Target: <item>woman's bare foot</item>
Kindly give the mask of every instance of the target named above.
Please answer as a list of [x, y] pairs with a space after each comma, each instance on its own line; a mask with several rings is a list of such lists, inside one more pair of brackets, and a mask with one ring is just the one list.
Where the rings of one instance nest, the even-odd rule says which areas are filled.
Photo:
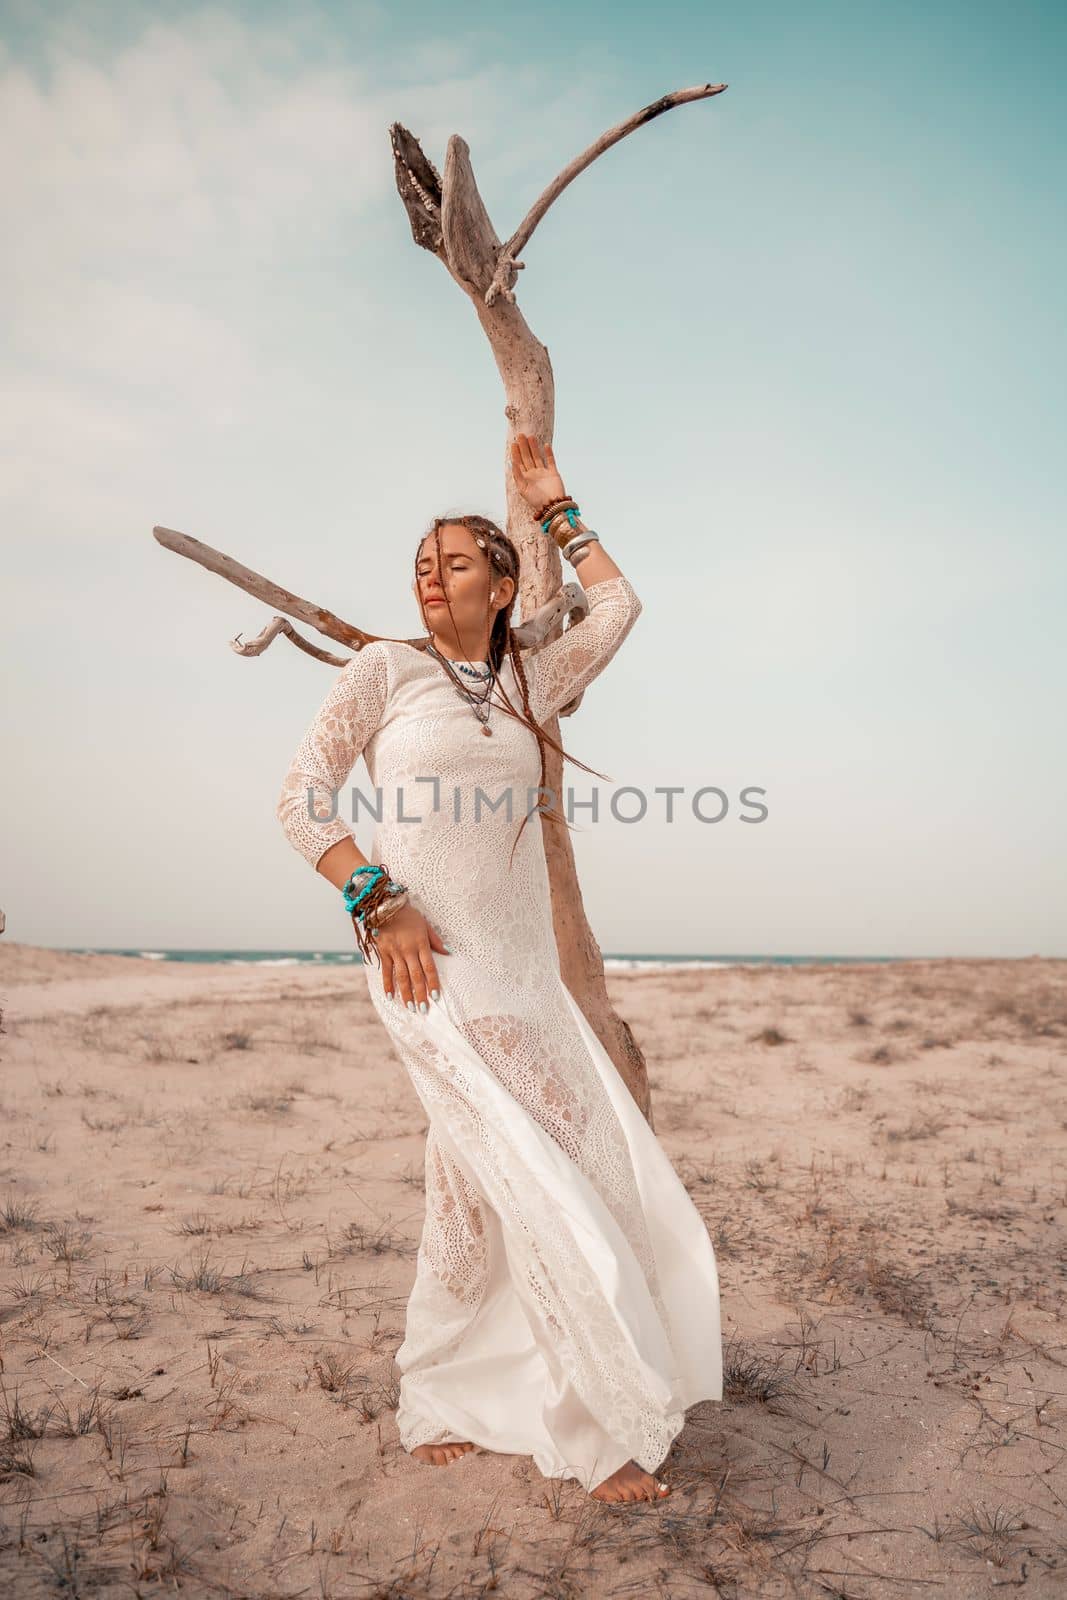
[[461, 1455], [473, 1449], [474, 1445], [470, 1442], [449, 1442], [440, 1444], [423, 1444], [416, 1447], [409, 1452], [417, 1459], [436, 1465], [447, 1464]]
[[640, 1468], [634, 1461], [630, 1460], [591, 1491], [591, 1497], [610, 1502], [635, 1501], [657, 1501], [666, 1498], [670, 1491], [668, 1485]]

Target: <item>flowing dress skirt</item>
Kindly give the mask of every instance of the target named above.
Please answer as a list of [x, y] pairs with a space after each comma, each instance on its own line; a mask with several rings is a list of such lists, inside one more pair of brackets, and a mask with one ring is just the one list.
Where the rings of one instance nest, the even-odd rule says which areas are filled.
[[631, 1458], [650, 1473], [661, 1465], [690, 1405], [723, 1395], [719, 1291], [715, 1255], [705, 1225], [670, 1160], [560, 977], [540, 819], [530, 817], [509, 871], [507, 857], [516, 829], [489, 821], [378, 829], [372, 860], [385, 862], [454, 953], [435, 955], [443, 998], [422, 1014], [385, 997], [380, 967], [365, 967], [370, 994], [427, 1114], [426, 1213], [403, 1342], [395, 1356], [401, 1375], [398, 1423], [402, 1445], [465, 1440], [492, 1451], [529, 1454], [545, 1476], [574, 1477], [590, 1490]]

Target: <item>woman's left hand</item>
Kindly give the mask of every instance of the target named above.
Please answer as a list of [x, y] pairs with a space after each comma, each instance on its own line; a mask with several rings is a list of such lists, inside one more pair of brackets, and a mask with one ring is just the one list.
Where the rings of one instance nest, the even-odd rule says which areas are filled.
[[535, 512], [553, 501], [566, 497], [567, 492], [557, 469], [551, 444], [541, 445], [536, 437], [518, 433], [511, 447], [513, 474], [519, 492]]

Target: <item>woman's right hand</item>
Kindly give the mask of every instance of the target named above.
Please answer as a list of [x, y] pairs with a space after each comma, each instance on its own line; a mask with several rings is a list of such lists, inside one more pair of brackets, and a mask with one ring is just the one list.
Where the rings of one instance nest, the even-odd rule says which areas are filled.
[[440, 998], [441, 986], [434, 958], [434, 951], [447, 953], [443, 939], [422, 914], [410, 902], [391, 917], [373, 939], [380, 956], [384, 990], [387, 998], [398, 998], [403, 1005], [412, 1000], [417, 1010], [423, 1002], [428, 1006], [434, 998]]

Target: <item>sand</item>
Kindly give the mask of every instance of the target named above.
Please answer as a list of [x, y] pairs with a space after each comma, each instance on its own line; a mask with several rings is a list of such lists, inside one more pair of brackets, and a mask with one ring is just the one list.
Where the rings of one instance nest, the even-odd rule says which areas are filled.
[[1067, 961], [910, 961], [885, 966], [624, 973], [608, 982], [650, 1065], [657, 1131], [707, 1223], [719, 1255], [727, 1364], [726, 1400], [694, 1407], [664, 1469], [674, 1491], [662, 1505], [603, 1506], [573, 1482], [548, 1482], [526, 1458], [475, 1451], [442, 1468], [416, 1462], [397, 1443], [395, 1364], [421, 1223], [424, 1113], [371, 1008], [359, 968], [224, 968], [33, 949], [0, 940], [0, 1116], [0, 1592], [16, 1595], [429, 1596], [983, 1596], [1005, 1586], [1035, 1597], [1067, 1593], [1067, 1246]]

